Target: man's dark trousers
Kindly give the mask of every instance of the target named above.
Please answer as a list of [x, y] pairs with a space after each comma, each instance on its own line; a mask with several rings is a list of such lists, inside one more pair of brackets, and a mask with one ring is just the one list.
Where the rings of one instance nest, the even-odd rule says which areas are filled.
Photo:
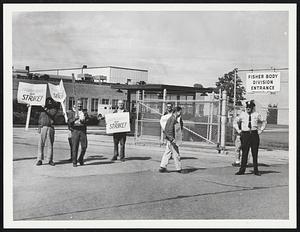
[[115, 133], [114, 135], [113, 133], [114, 149], [114, 154], [113, 158], [117, 158], [117, 157], [119, 154], [118, 144], [120, 143], [120, 159], [126, 158], [125, 157], [125, 147], [126, 137], [126, 133]]
[[72, 137], [70, 138], [68, 138], [70, 149], [70, 159], [72, 159], [72, 155], [73, 151], [72, 153], [73, 148], [72, 141]]
[[243, 172], [245, 172], [246, 167], [248, 158], [249, 149], [251, 148], [251, 152], [253, 157], [253, 163], [254, 171], [258, 171], [258, 150], [260, 141], [259, 136], [257, 132], [257, 130], [253, 131], [243, 131], [241, 135], [242, 156], [240, 171]]
[[77, 157], [78, 153], [79, 143], [80, 141], [81, 147], [81, 152], [78, 160], [79, 162], [83, 162], [83, 160], [87, 147], [87, 140], [86, 131], [84, 130], [78, 130], [74, 129], [72, 132], [72, 162], [73, 164], [77, 164]]

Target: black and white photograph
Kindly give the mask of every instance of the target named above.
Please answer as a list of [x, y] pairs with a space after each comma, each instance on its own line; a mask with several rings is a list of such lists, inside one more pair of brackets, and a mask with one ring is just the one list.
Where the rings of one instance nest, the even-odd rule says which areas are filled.
[[296, 4], [143, 4], [3, 4], [3, 40], [4, 58], [3, 89], [4, 147], [3, 158], [4, 228], [296, 228], [296, 78]]

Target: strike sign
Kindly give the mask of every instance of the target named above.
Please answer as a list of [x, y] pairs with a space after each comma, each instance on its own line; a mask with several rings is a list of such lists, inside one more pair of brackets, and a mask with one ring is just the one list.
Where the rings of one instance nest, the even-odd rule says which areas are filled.
[[48, 83], [51, 96], [54, 100], [58, 102], [62, 102], [64, 101], [66, 97], [66, 93], [64, 88], [62, 80], [61, 80], [59, 85], [54, 85], [50, 83]]
[[107, 114], [105, 115], [106, 125], [106, 133], [108, 134], [124, 132], [130, 132], [130, 125], [129, 116], [129, 112], [126, 112], [122, 113], [115, 113]]
[[66, 124], [68, 120], [65, 108], [64, 101], [66, 97], [66, 93], [64, 87], [62, 79], [59, 84], [60, 85], [54, 85], [50, 83], [48, 83], [49, 88], [51, 96], [55, 101], [60, 102], [62, 106], [63, 112], [65, 119]]
[[27, 104], [29, 105], [44, 106], [46, 97], [47, 85], [45, 84], [31, 84], [23, 82], [19, 82], [17, 97], [18, 104], [19, 103]]

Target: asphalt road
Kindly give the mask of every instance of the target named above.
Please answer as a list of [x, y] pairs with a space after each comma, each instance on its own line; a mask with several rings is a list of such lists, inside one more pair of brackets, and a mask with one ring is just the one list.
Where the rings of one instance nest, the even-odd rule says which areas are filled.
[[124, 163], [119, 161], [111, 162], [113, 147], [111, 136], [89, 134], [85, 165], [73, 169], [72, 164], [65, 162], [69, 157], [69, 150], [66, 130], [57, 130], [54, 147], [54, 160], [57, 165], [53, 167], [48, 165], [35, 166], [35, 161], [37, 149], [38, 135], [34, 129], [25, 132], [23, 128], [14, 128], [13, 133], [13, 216], [14, 220], [113, 220], [168, 219], [289, 219], [288, 151], [278, 150], [269, 151], [260, 149], [259, 156], [259, 166], [262, 176], [258, 177], [252, 174], [252, 167], [248, 168], [245, 176], [234, 176], [237, 169], [231, 166], [234, 155], [232, 147], [227, 155], [217, 153], [215, 149], [208, 146], [204, 146], [196, 148], [183, 147], [181, 151], [182, 163], [185, 174], [176, 173], [173, 161], [168, 166], [169, 173], [159, 173], [158, 169], [164, 148], [151, 144], [134, 146], [133, 137], [128, 137], [126, 148], [127, 159]]

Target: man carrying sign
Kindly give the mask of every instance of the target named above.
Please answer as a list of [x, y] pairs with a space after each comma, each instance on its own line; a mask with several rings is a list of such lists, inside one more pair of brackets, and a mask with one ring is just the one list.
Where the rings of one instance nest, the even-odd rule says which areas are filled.
[[53, 161], [53, 150], [54, 138], [55, 130], [53, 125], [54, 123], [54, 118], [56, 114], [58, 111], [58, 104], [50, 97], [49, 96], [46, 100], [46, 105], [45, 103], [44, 111], [40, 113], [39, 122], [38, 133], [40, 133], [40, 137], [38, 145], [38, 153], [36, 166], [42, 165], [42, 161], [44, 158], [44, 147], [47, 146], [47, 152], [46, 159], [49, 165], [54, 166], [55, 164]]
[[178, 144], [176, 144], [175, 133], [176, 124], [179, 124], [178, 119], [181, 115], [182, 108], [178, 106], [176, 106], [173, 113], [171, 116], [167, 121], [167, 122], [164, 129], [163, 127], [163, 131], [167, 141], [166, 148], [166, 149], [162, 157], [159, 172], [166, 172], [167, 170], [166, 168], [171, 157], [173, 157], [175, 164], [177, 172], [182, 173], [180, 158]]
[[[119, 133], [115, 133], [113, 134], [114, 150], [114, 154], [112, 160], [113, 161], [117, 160], [117, 158], [119, 155], [119, 148], [118, 146], [120, 142], [120, 159], [123, 163], [125, 160], [125, 145], [127, 132], [121, 132]], [[124, 108], [124, 104], [123, 100], [119, 100], [118, 103], [118, 109], [113, 112], [114, 113], [118, 113], [129, 112]]]

